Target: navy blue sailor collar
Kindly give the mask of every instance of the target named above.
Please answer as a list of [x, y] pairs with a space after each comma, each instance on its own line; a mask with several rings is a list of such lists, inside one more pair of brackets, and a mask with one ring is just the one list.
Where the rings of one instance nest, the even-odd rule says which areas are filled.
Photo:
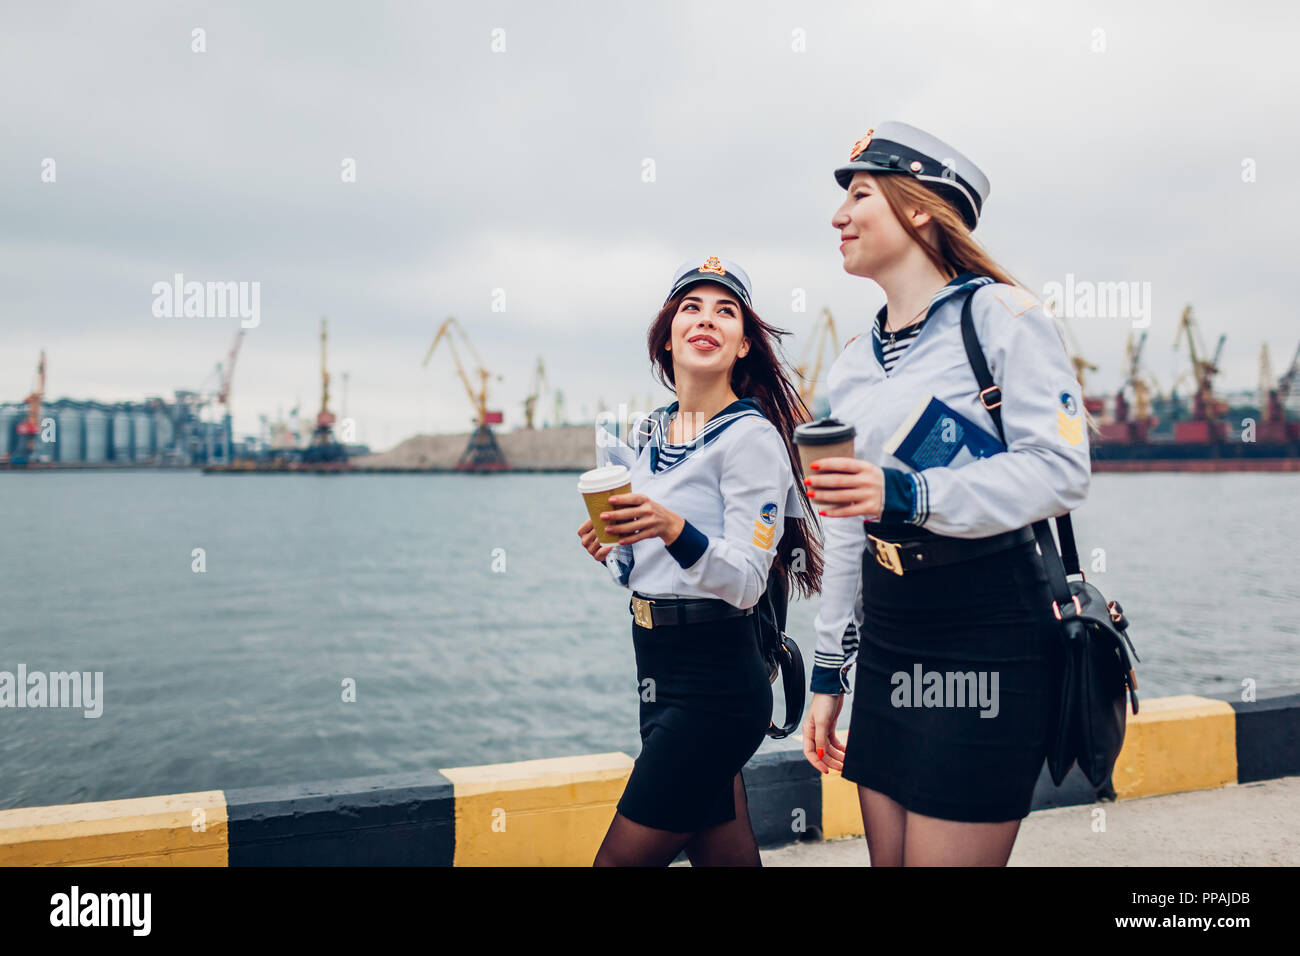
[[674, 467], [717, 438], [732, 424], [742, 418], [755, 415], [765, 417], [755, 400], [751, 398], [740, 398], [715, 414], [699, 431], [691, 441], [685, 443], [683, 454], [660, 469], [659, 464], [661, 449], [665, 445], [669, 424], [679, 405], [677, 400], [651, 413], [650, 454], [650, 471], [654, 473]]
[[[970, 272], [963, 272], [952, 279], [933, 296], [925, 317], [919, 324], [923, 326], [943, 302], [960, 292], [987, 284], [992, 284], [995, 280], [987, 276], [980, 276]], [[883, 370], [885, 362], [882, 342], [883, 328], [888, 306], [882, 306], [876, 315], [876, 319], [872, 326], [872, 341], [874, 352]]]

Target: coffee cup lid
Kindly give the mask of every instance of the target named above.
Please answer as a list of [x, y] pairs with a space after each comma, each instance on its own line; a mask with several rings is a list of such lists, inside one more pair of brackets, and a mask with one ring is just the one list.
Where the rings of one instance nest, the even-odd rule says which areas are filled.
[[794, 440], [796, 444], [813, 445], [821, 445], [837, 443], [855, 438], [856, 431], [852, 423], [845, 423], [833, 417], [828, 417], [798, 425], [794, 431]]
[[580, 493], [587, 493], [611, 490], [619, 487], [629, 481], [630, 473], [628, 468], [619, 464], [610, 464], [583, 473], [579, 478], [578, 489]]

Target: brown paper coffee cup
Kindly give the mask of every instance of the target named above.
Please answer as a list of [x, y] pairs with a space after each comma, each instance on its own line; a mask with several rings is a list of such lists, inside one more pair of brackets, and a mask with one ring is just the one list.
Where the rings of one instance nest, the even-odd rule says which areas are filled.
[[612, 496], [631, 493], [630, 471], [623, 465], [609, 465], [581, 474], [578, 485], [600, 544], [618, 544], [619, 537], [610, 533], [606, 530], [605, 522], [599, 516], [604, 512], [615, 511], [618, 507], [611, 507], [608, 500]]
[[811, 463], [823, 458], [838, 457], [854, 458], [854, 450], [856, 430], [851, 424], [847, 424], [833, 418], [824, 418], [797, 426], [794, 431], [793, 439], [799, 454], [805, 476], [809, 475]]

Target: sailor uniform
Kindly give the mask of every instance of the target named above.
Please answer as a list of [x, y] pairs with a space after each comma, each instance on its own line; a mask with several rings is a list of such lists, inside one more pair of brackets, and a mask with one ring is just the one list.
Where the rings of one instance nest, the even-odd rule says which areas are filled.
[[694, 832], [735, 818], [733, 780], [765, 738], [773, 703], [768, 671], [760, 653], [754, 608], [766, 585], [787, 514], [803, 514], [788, 451], [776, 427], [764, 417], [753, 400], [742, 398], [715, 415], [692, 440], [675, 447], [665, 441], [678, 402], [657, 410], [639, 424], [630, 443], [597, 425], [597, 465], [623, 464], [631, 470], [632, 489], [682, 516], [686, 524], [671, 546], [658, 537], [613, 547], [606, 561], [615, 582], [631, 590], [636, 600], [724, 602], [732, 616], [700, 622], [647, 627], [634, 619], [633, 640], [636, 655], [642, 748], [617, 808], [628, 820], [672, 832]]
[[[824, 521], [825, 560], [811, 689], [820, 693], [849, 692], [847, 669], [857, 664], [843, 777], [890, 796], [913, 811], [955, 821], [1004, 821], [1025, 816], [1048, 740], [1058, 655], [1045, 580], [1031, 540], [969, 560], [897, 574], [868, 547], [868, 534], [887, 542], [987, 539], [1077, 507], [1086, 497], [1090, 479], [1088, 444], [1081, 418], [1082, 396], [1054, 320], [1016, 288], [963, 273], [937, 294], [918, 333], [887, 373], [881, 331], [883, 309], [871, 334], [853, 339], [833, 365], [828, 378], [831, 409], [838, 419], [855, 424], [855, 458], [879, 463], [885, 472], [885, 501], [880, 521], [833, 517]], [[919, 400], [932, 394], [971, 421], [994, 431], [964, 349], [960, 326], [961, 307], [969, 294], [977, 334], [1001, 393], [1001, 411], [1009, 450], [959, 467], [915, 470], [884, 452], [884, 445]], [[932, 674], [997, 676], [998, 708], [991, 719], [972, 706], [898, 707], [902, 684]]]
[[[1027, 292], [965, 272], [938, 292], [905, 350], [888, 349], [882, 308], [870, 333], [851, 339], [828, 373], [830, 407], [835, 417], [856, 427], [854, 458], [879, 464], [884, 472], [884, 505], [878, 519], [829, 518], [824, 521], [825, 558], [812, 685], [814, 693], [849, 693], [848, 669], [857, 663], [842, 777], [887, 795], [913, 812], [950, 820], [996, 822], [1026, 816], [1050, 735], [1060, 648], [1044, 571], [1026, 525], [1077, 508], [1089, 491], [1090, 463], [1081, 392], [1056, 323]], [[997, 393], [981, 394], [964, 347], [960, 316], [968, 296], [977, 337], [998, 386], [1007, 451], [956, 466], [914, 470], [885, 451], [885, 445], [919, 402], [933, 396], [996, 436], [988, 408], [997, 404]], [[904, 124], [887, 124], [855, 146], [853, 162], [835, 172], [845, 186], [856, 169], [906, 174], [914, 161], [928, 175], [937, 157], [953, 159], [956, 179], [926, 184], [956, 204], [972, 227], [989, 192], [986, 178], [961, 154]], [[966, 555], [937, 567], [899, 559], [900, 552]], [[988, 706], [953, 700], [952, 691], [975, 693], [971, 680], [984, 680]]]
[[676, 401], [641, 421], [642, 442], [631, 446], [600, 425], [597, 430], [597, 465], [622, 464], [630, 469], [633, 490], [659, 502], [685, 518], [684, 529], [669, 547], [659, 537], [613, 547], [605, 562], [616, 582], [648, 597], [685, 597], [718, 598], [743, 609], [753, 607], [763, 593], [787, 514], [802, 516], [800, 499], [784, 440], [751, 399], [740, 399], [713, 417], [685, 446], [667, 446], [666, 434], [679, 405]]

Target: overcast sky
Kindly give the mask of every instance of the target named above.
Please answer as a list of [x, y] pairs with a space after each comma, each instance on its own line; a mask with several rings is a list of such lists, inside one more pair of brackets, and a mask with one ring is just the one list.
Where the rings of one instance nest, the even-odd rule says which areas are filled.
[[[0, 152], [0, 401], [26, 395], [40, 349], [48, 351], [49, 398], [137, 399], [209, 382], [240, 323], [228, 317], [156, 318], [152, 286], [181, 272], [187, 281], [260, 282], [260, 325], [247, 331], [232, 390], [237, 431], [300, 400], [306, 416], [320, 405], [318, 321], [328, 315], [336, 414], [345, 371], [359, 438], [383, 448], [415, 432], [465, 429], [472, 410], [447, 352], [420, 366], [439, 323], [454, 314], [494, 375], [490, 404], [515, 425], [539, 355], [573, 418], [593, 416], [597, 402], [668, 400], [649, 372], [643, 338], [676, 266], [689, 255], [714, 254], [740, 262], [752, 276], [759, 314], [794, 333], [785, 346], [795, 361], [822, 306], [832, 308], [844, 343], [885, 301], [875, 283], [844, 274], [830, 218], [844, 196], [831, 173], [867, 128], [902, 119], [950, 142], [986, 170], [993, 186], [976, 237], [1031, 290], [1053, 281], [1150, 283], [1152, 314], [1147, 359], [1165, 387], [1187, 361], [1172, 350], [1179, 311], [1192, 302], [1209, 347], [1225, 331], [1224, 388], [1254, 388], [1262, 342], [1280, 371], [1300, 340], [1295, 304], [1284, 295], [1297, 251], [1300, 194], [1293, 167], [1300, 150], [1296, 7], [1282, 3], [863, 3], [592, 3], [7, 3], [0, 19], [3, 148]], [[1070, 324], [1085, 357], [1097, 364], [1089, 391], [1113, 391], [1121, 377], [1126, 318], [1074, 317]], [[792, 289], [806, 289], [807, 312], [792, 312]]]

